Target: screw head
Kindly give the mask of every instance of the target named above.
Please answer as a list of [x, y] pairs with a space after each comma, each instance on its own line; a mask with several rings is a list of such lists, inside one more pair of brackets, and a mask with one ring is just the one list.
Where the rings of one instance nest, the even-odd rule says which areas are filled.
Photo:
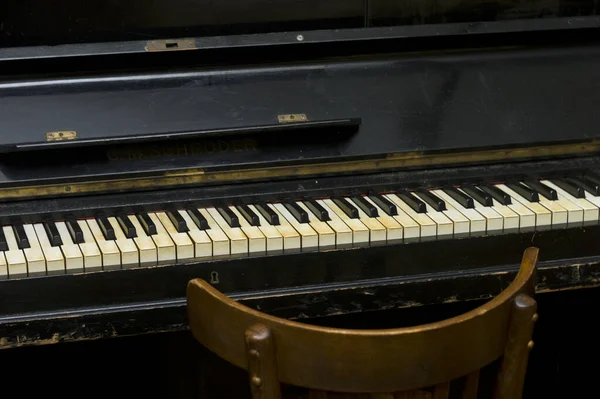
[[534, 341], [529, 341], [527, 346], [529, 350], [532, 350], [534, 346]]
[[251, 381], [254, 386], [260, 387], [262, 383], [262, 381], [259, 377], [255, 376], [253, 377], [252, 377]]
[[304, 36], [302, 34], [298, 34], [300, 35], [297, 35], [296, 39], [298, 40], [296, 41], [302, 41], [304, 40]]

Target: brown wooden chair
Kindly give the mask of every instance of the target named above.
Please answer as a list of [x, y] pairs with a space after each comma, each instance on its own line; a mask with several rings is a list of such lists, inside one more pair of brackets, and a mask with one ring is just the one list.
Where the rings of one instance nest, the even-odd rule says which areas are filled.
[[281, 383], [310, 389], [310, 398], [343, 397], [359, 393], [361, 397], [398, 399], [403, 398], [448, 398], [450, 382], [465, 376], [462, 398], [473, 399], [477, 397], [480, 369], [496, 361], [499, 365], [494, 390], [494, 399], [520, 399], [522, 395], [534, 323], [537, 319], [537, 305], [533, 297], [538, 248], [528, 248], [523, 255], [520, 271], [511, 285], [493, 299], [474, 310], [446, 320], [407, 328], [379, 330], [357, 330], [320, 327], [279, 318], [248, 308], [225, 296], [201, 279], [191, 280], [188, 285], [188, 316], [192, 333], [199, 342], [225, 360], [248, 371], [253, 399], [281, 398]]

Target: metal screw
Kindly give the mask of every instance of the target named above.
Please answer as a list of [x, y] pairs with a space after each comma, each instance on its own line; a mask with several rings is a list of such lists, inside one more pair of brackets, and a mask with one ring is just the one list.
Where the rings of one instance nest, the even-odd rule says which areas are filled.
[[527, 346], [529, 350], [532, 350], [534, 346], [534, 341], [529, 341]]
[[533, 315], [532, 320], [533, 323], [537, 322], [539, 318], [538, 314], [537, 313]]
[[304, 36], [300, 34], [299, 35], [298, 34], [296, 38], [297, 40], [298, 41], [302, 41], [304, 40]]
[[262, 383], [262, 381], [259, 377], [255, 376], [253, 377], [252, 377], [251, 381], [254, 386], [260, 387]]

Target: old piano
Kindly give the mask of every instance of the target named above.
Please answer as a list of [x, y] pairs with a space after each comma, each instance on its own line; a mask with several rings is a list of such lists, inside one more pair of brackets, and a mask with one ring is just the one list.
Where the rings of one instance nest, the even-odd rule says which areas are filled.
[[500, 291], [512, 277], [524, 248], [533, 244], [541, 248], [539, 291], [569, 289], [597, 285], [600, 268], [600, 124], [600, 19], [596, 1], [397, 2], [384, 0], [118, 1], [60, 1], [23, 0], [0, 3], [0, 347], [9, 347], [111, 336], [185, 329], [185, 288], [188, 280], [200, 276], [233, 297], [259, 309], [294, 318], [490, 297]]

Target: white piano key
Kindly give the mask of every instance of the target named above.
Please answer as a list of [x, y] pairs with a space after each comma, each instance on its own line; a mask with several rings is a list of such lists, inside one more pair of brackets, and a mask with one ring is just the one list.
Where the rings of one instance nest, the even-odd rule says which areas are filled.
[[33, 225], [41, 248], [43, 252], [46, 262], [47, 275], [60, 274], [64, 274], [66, 270], [65, 267], [65, 261], [62, 253], [59, 247], [55, 247], [51, 246], [49, 239], [42, 223], [38, 223]]
[[153, 213], [147, 213], [148, 217], [152, 220], [156, 228], [156, 234], [150, 235], [157, 249], [157, 262], [160, 264], [168, 264], [175, 263], [177, 259], [177, 248], [171, 237], [160, 221], [157, 215]]
[[167, 233], [175, 245], [177, 261], [180, 261], [194, 258], [194, 245], [187, 233], [179, 233], [165, 212], [157, 212], [155, 213], [149, 213], [149, 215], [154, 215]]
[[567, 211], [567, 227], [574, 227], [583, 225], [584, 217], [584, 212], [582, 208], [565, 198], [558, 189], [558, 186], [556, 186], [548, 180], [541, 180], [541, 183], [556, 190], [557, 192], [558, 200], [553, 201], [562, 207]]
[[308, 213], [309, 223], [313, 229], [319, 236], [319, 248], [332, 248], [337, 246], [339, 247], [350, 246], [352, 243], [352, 232], [349, 227], [339, 220], [335, 221], [330, 226], [328, 222], [322, 222], [316, 218], [316, 216], [303, 204], [299, 202], [295, 203]]
[[466, 237], [470, 235], [470, 220], [455, 207], [453, 206], [451, 202], [446, 201], [444, 197], [438, 194], [446, 194], [441, 190], [431, 190], [432, 193], [440, 198], [445, 201], [447, 210], [441, 212], [453, 223], [453, 233], [455, 238]]
[[[284, 252], [288, 251], [293, 252], [301, 250], [301, 238], [300, 234], [296, 231], [286, 219], [279, 215], [279, 225], [275, 226], [271, 226], [254, 205], [248, 205], [258, 216], [262, 227], [275, 228], [282, 237], [283, 241], [283, 248]], [[264, 230], [263, 233], [267, 234]]]
[[83, 255], [78, 245], [74, 244], [65, 222], [60, 221], [55, 223], [58, 232], [61, 238], [62, 244], [59, 248], [62, 252], [65, 262], [66, 273], [80, 273], [84, 271], [84, 260]]
[[[504, 220], [502, 216], [491, 207], [487, 207], [479, 203], [477, 200], [473, 199], [475, 211], [482, 215], [486, 220], [486, 234], [491, 235], [502, 233], [504, 229]], [[461, 191], [466, 195], [469, 195], [463, 191], [459, 189]]]
[[[358, 219], [350, 219], [330, 198], [325, 200], [317, 200], [316, 202], [320, 204], [324, 209], [328, 211], [331, 220], [327, 222], [336, 232], [338, 246], [342, 246], [347, 244], [347, 242], [340, 243], [340, 234], [347, 234], [348, 228], [350, 231], [350, 240], [349, 244], [353, 244], [357, 245], [364, 244], [368, 245], [370, 241], [370, 233], [368, 228]], [[340, 222], [346, 226], [346, 228], [342, 233], [342, 230], [338, 229], [338, 225]], [[310, 209], [302, 204], [306, 210]]]
[[123, 268], [130, 268], [139, 266], [139, 253], [137, 247], [132, 239], [126, 237], [119, 224], [115, 217], [107, 217], [108, 220], [114, 230], [115, 236], [115, 242], [121, 253], [121, 263]]
[[520, 222], [519, 215], [507, 206], [500, 203], [494, 199], [491, 200], [493, 204], [491, 208], [497, 212], [503, 218], [504, 230], [502, 230], [506, 233], [515, 232], [519, 231]]
[[189, 229], [188, 234], [194, 243], [195, 247], [195, 258], [198, 259], [204, 258], [208, 258], [212, 257], [213, 251], [213, 243], [206, 231], [200, 230], [189, 215], [186, 210], [178, 210], [179, 214], [183, 217]]
[[14, 278], [27, 277], [27, 263], [23, 251], [19, 248], [13, 231], [11, 226], [4, 226], [3, 229], [8, 246], [8, 251], [4, 252], [8, 268], [9, 278]]
[[308, 223], [299, 223], [291, 213], [287, 210], [283, 204], [275, 203], [277, 204], [271, 204], [271, 208], [276, 212], [277, 212], [281, 222], [285, 221], [295, 229], [301, 235], [301, 250], [313, 250], [319, 248], [319, 236]]
[[[27, 262], [28, 274], [30, 277], [35, 276], [42, 276], [47, 274], [46, 265], [46, 260], [35, 230], [33, 224], [24, 224], [23, 227], [31, 248], [23, 249], [24, 254]], [[59, 253], [60, 249], [58, 249]]]
[[[368, 197], [364, 197], [369, 203], [377, 209], [379, 215], [376, 219], [386, 230], [386, 239], [387, 243], [401, 242], [404, 237], [404, 230], [402, 225], [393, 217], [388, 215], [373, 201]], [[418, 224], [416, 227], [418, 228]]]
[[453, 207], [453, 209], [461, 213], [468, 220], [469, 224], [469, 236], [477, 236], [482, 235], [486, 233], [486, 226], [487, 222], [486, 218], [479, 213], [473, 208], [465, 208], [458, 202], [442, 190], [433, 190], [432, 192], [440, 198], [444, 200], [448, 207]]
[[557, 192], [559, 199], [563, 199], [569, 201], [577, 206], [582, 209], [583, 213], [583, 223], [586, 225], [597, 224], [599, 219], [599, 208], [594, 204], [587, 199], [581, 198], [577, 198], [573, 196], [564, 190], [553, 183], [549, 182], [550, 183], [549, 187], [554, 188]]
[[546, 230], [552, 227], [552, 213], [538, 202], [531, 202], [507, 186], [503, 184], [499, 184], [498, 186], [501, 190], [510, 195], [514, 204], [518, 203], [526, 207], [535, 214], [535, 219], [534, 226], [535, 230]]
[[[519, 221], [519, 231], [523, 232], [534, 231], [535, 227], [536, 218], [535, 213], [518, 201], [512, 201], [511, 199], [511, 204], [506, 206], [518, 215]], [[501, 190], [507, 188], [504, 184], [500, 184], [495, 186]]]
[[202, 208], [198, 208], [198, 210], [204, 217], [207, 221], [210, 228], [205, 231], [213, 243], [213, 256], [218, 257], [230, 255], [231, 251], [231, 246], [229, 238], [225, 233], [219, 226], [217, 222], [215, 221], [207, 210]]
[[84, 242], [79, 244], [80, 249], [84, 258], [84, 269], [86, 272], [90, 272], [102, 270], [102, 253], [96, 242], [88, 225], [85, 220], [78, 220], [77, 222], [83, 233]]
[[246, 255], [250, 252], [249, 251], [248, 239], [241, 229], [237, 227], [233, 228], [229, 225], [221, 215], [216, 208], [212, 207], [206, 209], [212, 218], [229, 238], [230, 242], [231, 255], [239, 255], [241, 254]]
[[238, 212], [236, 208], [230, 205], [229, 209], [236, 214], [242, 231], [248, 239], [248, 249], [250, 254], [264, 254], [266, 251], [266, 247], [267, 241], [265, 237], [257, 226], [251, 226], [243, 216], [242, 214]]
[[117, 270], [121, 268], [121, 252], [114, 241], [107, 241], [104, 236], [96, 220], [94, 219], [86, 219], [86, 223], [94, 238], [102, 255], [102, 264], [104, 270]]
[[0, 280], [4, 280], [8, 278], [8, 265], [5, 257], [4, 252], [0, 252]]
[[247, 237], [249, 237], [254, 234], [254, 230], [256, 230], [265, 238], [266, 250], [268, 252], [278, 252], [283, 251], [283, 237], [275, 227], [268, 224], [268, 223], [260, 214], [253, 209], [251, 209], [259, 217], [259, 226], [251, 226], [240, 212], [234, 206], [229, 208], [237, 215], [243, 230]]
[[133, 240], [138, 249], [140, 266], [150, 266], [158, 264], [158, 250], [152, 238], [148, 236], [139, 221], [135, 215], [127, 215], [127, 217], [134, 227], [136, 231], [136, 236]]
[[559, 201], [555, 200], [550, 200], [540, 194], [539, 197], [539, 202], [542, 206], [550, 211], [552, 215], [552, 229], [559, 229], [566, 228], [568, 223], [568, 212], [564, 207], [560, 205]]
[[452, 221], [441, 211], [437, 211], [424, 201], [423, 197], [418, 194], [420, 193], [412, 193], [417, 197], [422, 200], [425, 204], [428, 216], [436, 223], [437, 227], [437, 238], [448, 238], [453, 236], [454, 232], [454, 225]]
[[[401, 207], [396, 204], [397, 215], [394, 215], [393, 218], [402, 226], [403, 232], [403, 240], [405, 243], [416, 242], [420, 241], [420, 225], [404, 211]], [[371, 203], [375, 205], [375, 204], [369, 197], [368, 199]]]
[[585, 192], [586, 198], [588, 201], [600, 209], [600, 196], [595, 196], [591, 193], [586, 190]]
[[[357, 219], [352, 219], [348, 218], [348, 216], [344, 214], [349, 220], [359, 220], [361, 224], [365, 226], [367, 230], [368, 234], [366, 242], [374, 245], [385, 244], [387, 241], [387, 230], [377, 218], [368, 216], [360, 207], [359, 208], [356, 204], [351, 198], [347, 200], [358, 210], [359, 218]], [[326, 200], [331, 203], [335, 205], [332, 200]], [[341, 210], [338, 206], [338, 210], [341, 211]], [[366, 199], [367, 201], [366, 197], [362, 197]]]
[[[419, 224], [419, 238], [421, 241], [434, 240], [437, 236], [437, 226], [435, 222], [425, 214], [416, 212], [407, 204], [394, 194], [387, 194], [384, 196], [398, 207], [398, 212], [402, 211]], [[405, 242], [407, 241], [406, 226], [405, 227]]]

